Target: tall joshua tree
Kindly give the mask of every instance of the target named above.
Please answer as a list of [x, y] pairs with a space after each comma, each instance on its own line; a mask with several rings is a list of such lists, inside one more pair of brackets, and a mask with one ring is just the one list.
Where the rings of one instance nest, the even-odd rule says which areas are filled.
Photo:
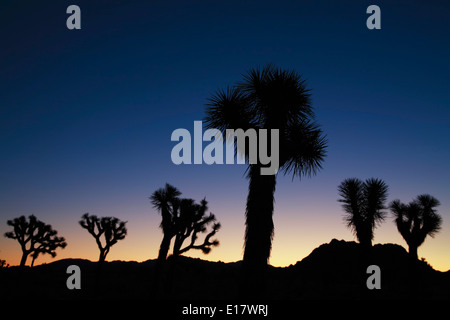
[[368, 179], [364, 182], [356, 178], [350, 178], [343, 181], [338, 187], [338, 192], [341, 197], [338, 201], [343, 203], [342, 207], [347, 214], [344, 218], [349, 228], [351, 228], [361, 245], [365, 247], [371, 247], [374, 236], [374, 230], [378, 224], [382, 222], [385, 218], [385, 203], [387, 198], [388, 186], [380, 179], [376, 179], [372, 178]]
[[[326, 140], [321, 130], [313, 121], [314, 115], [309, 92], [301, 75], [294, 71], [278, 69], [272, 65], [268, 65], [262, 69], [258, 68], [250, 70], [238, 84], [225, 90], [220, 90], [210, 98], [207, 106], [205, 122], [208, 128], [216, 128], [223, 132], [228, 129], [255, 129], [259, 138], [259, 129], [279, 129], [279, 169], [286, 174], [290, 174], [294, 177], [309, 176], [313, 175], [320, 169], [326, 153]], [[259, 160], [250, 163], [247, 172], [249, 187], [245, 214], [246, 218], [245, 245], [243, 261], [245, 265], [252, 267], [266, 267], [270, 255], [274, 230], [273, 220], [274, 196], [276, 181], [276, 175], [261, 175], [261, 168], [268, 167]], [[244, 155], [248, 160], [249, 156], [247, 151]], [[271, 151], [270, 143], [266, 148]]]
[[158, 260], [162, 261], [166, 260], [168, 252], [170, 247], [170, 243], [175, 234], [175, 230], [173, 227], [173, 216], [174, 212], [173, 211], [174, 205], [179, 201], [178, 196], [182, 195], [178, 189], [171, 185], [166, 183], [165, 187], [157, 190], [150, 196], [150, 200], [154, 208], [160, 211], [162, 218], [160, 226], [163, 232], [163, 239], [161, 243], [159, 252], [158, 256]]
[[8, 220], [7, 224], [13, 227], [13, 231], [5, 233], [5, 237], [17, 240], [21, 246], [22, 252], [22, 257], [20, 263], [21, 267], [25, 266], [28, 255], [32, 255], [33, 260], [31, 265], [32, 267], [39, 254], [49, 254], [53, 257], [57, 256], [55, 250], [58, 248], [65, 248], [67, 244], [64, 238], [57, 236], [57, 231], [53, 230], [52, 226], [45, 223], [37, 219], [34, 215], [30, 215], [27, 220], [25, 216], [21, 216], [12, 220]]
[[[126, 222], [121, 221], [117, 218], [113, 217], [105, 217], [99, 218], [94, 215], [89, 215], [89, 213], [85, 213], [82, 218], [79, 222], [80, 226], [88, 231], [94, 238], [100, 251], [99, 259], [98, 263], [100, 265], [105, 261], [106, 257], [110, 250], [110, 248], [120, 240], [124, 239], [127, 233]], [[102, 235], [104, 244], [102, 242]]]
[[423, 243], [428, 235], [434, 237], [441, 227], [442, 219], [434, 209], [441, 204], [437, 199], [427, 194], [419, 195], [418, 197], [408, 204], [404, 204], [399, 200], [395, 200], [390, 204], [390, 208], [395, 218], [395, 222], [398, 230], [408, 245], [410, 256], [417, 260], [418, 256], [417, 249]]

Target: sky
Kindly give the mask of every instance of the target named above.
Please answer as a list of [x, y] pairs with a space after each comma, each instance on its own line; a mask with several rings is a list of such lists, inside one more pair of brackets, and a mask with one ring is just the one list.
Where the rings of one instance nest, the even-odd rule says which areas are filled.
[[[143, 261], [156, 258], [162, 237], [159, 214], [147, 198], [167, 182], [177, 187], [183, 196], [199, 201], [204, 198], [223, 227], [216, 235], [221, 244], [208, 255], [190, 251], [187, 255], [209, 260], [230, 262], [242, 259], [245, 204], [248, 188], [244, 165], [174, 165], [171, 160], [171, 133], [180, 127], [193, 132], [194, 121], [204, 119], [207, 101], [217, 90], [235, 84], [249, 69], [269, 63], [300, 72], [311, 90], [316, 119], [328, 138], [328, 154], [321, 170], [315, 177], [298, 179], [278, 174], [274, 215], [275, 232], [270, 263], [275, 266], [295, 264], [318, 246], [333, 239], [356, 240], [343, 221], [343, 211], [338, 201], [337, 186], [346, 178], [382, 178], [389, 186], [388, 202], [397, 199], [407, 203], [420, 194], [429, 193], [441, 201], [438, 211], [443, 219], [442, 230], [433, 238], [428, 238], [418, 251], [435, 269], [450, 270], [450, 61], [450, 3], [446, 1], [255, 1], [218, 0], [214, 1], [45, 1], [2, 1], [0, 5], [0, 232], [0, 258], [15, 266], [20, 262], [21, 251], [18, 243], [2, 235], [10, 229], [5, 222], [21, 215], [32, 215], [53, 226], [69, 245], [64, 249], [58, 249], [56, 259], [71, 258], [98, 259], [98, 249], [93, 238], [77, 224], [84, 213], [116, 217], [127, 222], [128, 236], [111, 248], [107, 260]], [[396, 229], [392, 216], [388, 214], [386, 220], [375, 231], [374, 243], [394, 243], [408, 247]], [[68, 30], [66, 8], [74, 3], [81, 8], [81, 30]], [[381, 9], [381, 29], [368, 30], [366, 8], [376, 3]], [[49, 255], [39, 257], [35, 264], [53, 262]]]

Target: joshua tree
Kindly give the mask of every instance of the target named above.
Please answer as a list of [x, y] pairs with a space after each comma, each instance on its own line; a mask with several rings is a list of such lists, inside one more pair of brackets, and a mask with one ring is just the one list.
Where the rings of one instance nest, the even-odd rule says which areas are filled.
[[361, 245], [365, 247], [371, 247], [374, 236], [374, 230], [378, 224], [384, 220], [385, 216], [383, 209], [386, 209], [385, 202], [387, 198], [388, 187], [383, 180], [373, 178], [368, 179], [364, 182], [356, 178], [351, 178], [343, 181], [338, 187], [338, 192], [341, 197], [338, 201], [343, 203], [342, 207], [347, 214], [344, 218], [349, 228], [351, 228]]
[[0, 259], [0, 269], [3, 268], [8, 268], [9, 266], [10, 265], [6, 263], [6, 260]]
[[[211, 213], [206, 216], [207, 206], [207, 202], [204, 198], [199, 205], [192, 199], [180, 199], [181, 192], [171, 185], [166, 184], [165, 188], [156, 190], [150, 198], [153, 205], [161, 212], [162, 220], [160, 226], [163, 230], [164, 234], [159, 253], [158, 260], [161, 261], [165, 260], [170, 247], [171, 240], [175, 237], [173, 249], [173, 256], [181, 255], [191, 249], [201, 249], [203, 253], [208, 254], [213, 246], [219, 245], [219, 241], [210, 239], [216, 234], [220, 228], [220, 223], [216, 223], [216, 217]], [[207, 226], [212, 223], [212, 230], [206, 235], [202, 244], [195, 244], [198, 238], [198, 234], [207, 232]], [[190, 237], [189, 244], [182, 248], [183, 242]]]
[[31, 267], [33, 267], [35, 261], [42, 252], [42, 254], [49, 253], [52, 257], [56, 257], [56, 253], [55, 252], [56, 248], [60, 247], [64, 248], [66, 245], [65, 241], [64, 243], [64, 238], [59, 238], [55, 240], [57, 241], [44, 241], [40, 243], [39, 244], [31, 255], [32, 258]]
[[[176, 230], [175, 243], [174, 241], [173, 255], [176, 256], [180, 255], [191, 249], [197, 249], [208, 255], [212, 246], [218, 246], [220, 241], [210, 239], [217, 233], [220, 228], [220, 223], [216, 223], [215, 217], [211, 212], [209, 215], [205, 215], [208, 208], [207, 206], [207, 202], [204, 198], [200, 204], [196, 204], [193, 199], [181, 199], [175, 211], [174, 219], [175, 223], [174, 229]], [[210, 232], [205, 237], [203, 243], [196, 245], [195, 243], [198, 238], [198, 233], [203, 233], [207, 232], [207, 226], [212, 223], [213, 224]], [[190, 243], [183, 248], [181, 248], [184, 241], [189, 238], [190, 236]]]
[[395, 222], [398, 230], [408, 245], [410, 256], [417, 260], [418, 256], [417, 249], [423, 243], [427, 235], [434, 237], [441, 227], [442, 219], [434, 209], [441, 204], [437, 199], [427, 194], [419, 195], [418, 197], [408, 204], [402, 204], [399, 200], [395, 200], [390, 204], [390, 208], [395, 218]]
[[21, 268], [25, 265], [28, 255], [32, 255], [33, 259], [32, 266], [40, 253], [45, 254], [49, 254], [53, 257], [57, 256], [55, 250], [58, 248], [65, 248], [67, 244], [64, 238], [57, 236], [57, 231], [52, 229], [52, 226], [38, 220], [34, 215], [30, 215], [27, 222], [26, 216], [21, 216], [12, 220], [8, 220], [7, 224], [13, 227], [14, 231], [5, 233], [5, 237], [17, 240], [21, 246], [22, 252], [22, 257], [20, 263]]
[[[110, 248], [120, 240], [124, 239], [127, 233], [126, 222], [121, 221], [117, 218], [113, 217], [105, 217], [99, 218], [94, 215], [89, 215], [89, 213], [85, 213], [79, 223], [81, 227], [86, 229], [94, 238], [100, 251], [99, 260], [99, 266], [105, 261], [106, 257], [110, 250]], [[102, 243], [101, 239], [102, 235], [104, 240], [104, 246]]]
[[175, 234], [175, 231], [173, 227], [173, 210], [174, 204], [179, 201], [178, 196], [180, 196], [181, 192], [171, 185], [166, 183], [165, 188], [161, 188], [157, 190], [149, 197], [152, 204], [154, 208], [158, 209], [161, 213], [162, 219], [160, 226], [163, 232], [163, 239], [161, 243], [158, 258], [159, 261], [165, 261], [170, 247], [170, 243]]
[[[216, 128], [223, 132], [227, 129], [255, 129], [259, 137], [259, 129], [279, 129], [279, 167], [282, 172], [296, 176], [313, 175], [320, 169], [325, 156], [326, 142], [321, 130], [313, 121], [314, 115], [309, 92], [301, 75], [294, 71], [284, 70], [269, 65], [261, 69], [257, 68], [249, 71], [244, 77], [242, 82], [226, 90], [220, 90], [209, 99], [207, 114], [205, 121], [208, 128]], [[245, 266], [263, 268], [267, 265], [270, 255], [274, 230], [273, 220], [274, 196], [276, 181], [276, 175], [261, 175], [261, 168], [267, 167], [258, 159], [249, 164], [247, 175], [249, 182], [249, 189], [245, 213], [246, 217], [245, 246], [243, 259]], [[269, 144], [266, 149], [271, 151], [271, 144]], [[249, 156], [247, 151], [244, 155], [248, 160]]]

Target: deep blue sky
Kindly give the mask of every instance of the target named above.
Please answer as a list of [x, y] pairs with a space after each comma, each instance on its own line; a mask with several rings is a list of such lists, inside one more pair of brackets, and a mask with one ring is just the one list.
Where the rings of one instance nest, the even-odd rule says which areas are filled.
[[[170, 152], [175, 143], [170, 141], [171, 132], [178, 128], [193, 129], [193, 121], [204, 117], [206, 99], [217, 90], [238, 81], [248, 69], [271, 62], [283, 68], [294, 69], [302, 74], [310, 87], [317, 118], [329, 139], [329, 154], [318, 176], [300, 181], [279, 177], [276, 194], [275, 235], [272, 263], [280, 265], [294, 263], [318, 245], [335, 237], [353, 239], [342, 223], [336, 188], [344, 178], [383, 178], [390, 186], [389, 201], [398, 198], [405, 202], [422, 193], [430, 193], [441, 201], [440, 211], [445, 221], [443, 231], [434, 239], [428, 240], [421, 249], [428, 260], [443, 269], [449, 269], [450, 171], [450, 61], [450, 3], [446, 1], [134, 1], [77, 1], [3, 1], [0, 5], [0, 232], [7, 231], [6, 220], [24, 214], [33, 214], [52, 225], [68, 239], [69, 245], [60, 255], [96, 257], [95, 245], [76, 223], [85, 211], [100, 215], [114, 215], [129, 222], [129, 237], [119, 245], [114, 258], [142, 260], [155, 257], [161, 236], [158, 217], [146, 198], [166, 182], [174, 184], [187, 196], [199, 200], [205, 196], [224, 228], [218, 235], [222, 243], [210, 259], [237, 260], [242, 254], [243, 221], [247, 182], [243, 177], [245, 166], [176, 166], [171, 163]], [[81, 7], [82, 30], [68, 30], [66, 9], [72, 3]], [[372, 3], [381, 7], [381, 30], [368, 30], [366, 9]], [[404, 243], [388, 218], [385, 229], [375, 241]], [[16, 243], [2, 237], [0, 241], [0, 255], [15, 263]]]

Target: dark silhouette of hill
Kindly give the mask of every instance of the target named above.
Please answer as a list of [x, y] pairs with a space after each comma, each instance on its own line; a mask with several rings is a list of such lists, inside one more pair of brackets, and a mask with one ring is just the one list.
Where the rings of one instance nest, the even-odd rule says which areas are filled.
[[[142, 262], [130, 261], [106, 261], [99, 275], [96, 263], [82, 259], [64, 259], [31, 268], [22, 269], [14, 267], [0, 269], [1, 299], [33, 298], [44, 299], [139, 299], [209, 300], [228, 299], [239, 299], [239, 280], [242, 262], [223, 263], [180, 256], [175, 258], [171, 257], [164, 263], [162, 277], [168, 282], [164, 292], [157, 292], [154, 274], [157, 263], [156, 259]], [[330, 243], [324, 244], [313, 250], [310, 255], [293, 265], [283, 268], [269, 266], [267, 274], [267, 291], [263, 298], [271, 300], [288, 299], [414, 299], [450, 299], [450, 271], [444, 272], [436, 271], [424, 261], [412, 260], [404, 248], [394, 244], [376, 244], [368, 254], [358, 243], [333, 239]], [[65, 286], [68, 275], [65, 270], [73, 263], [81, 268], [81, 290], [70, 290]], [[367, 266], [377, 264], [381, 270], [381, 290], [369, 290], [366, 286], [366, 279], [371, 275], [366, 273]]]
[[[450, 291], [448, 287], [450, 279], [450, 272], [443, 273], [435, 270], [425, 262], [411, 259], [404, 248], [395, 244], [376, 244], [368, 253], [357, 243], [333, 239], [330, 243], [324, 244], [313, 250], [311, 254], [295, 264], [287, 268], [287, 272], [292, 280], [290, 287], [285, 289], [285, 293], [291, 297], [298, 298], [417, 298], [450, 298]], [[381, 290], [369, 290], [366, 286], [366, 280], [371, 275], [366, 273], [368, 265], [376, 265], [380, 267], [381, 273]]]

